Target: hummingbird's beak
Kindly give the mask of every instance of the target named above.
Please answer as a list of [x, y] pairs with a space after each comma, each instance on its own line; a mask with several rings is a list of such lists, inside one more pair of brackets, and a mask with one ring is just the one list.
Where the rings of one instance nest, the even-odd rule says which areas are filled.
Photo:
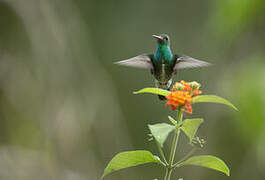
[[158, 35], [152, 35], [155, 39], [159, 40], [163, 40], [163, 37], [162, 37]]

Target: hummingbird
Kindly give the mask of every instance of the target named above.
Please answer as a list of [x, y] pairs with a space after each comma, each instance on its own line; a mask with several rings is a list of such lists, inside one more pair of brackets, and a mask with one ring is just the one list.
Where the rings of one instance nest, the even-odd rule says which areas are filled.
[[[126, 66], [139, 68], [146, 69], [150, 70], [150, 71], [153, 76], [155, 80], [155, 87], [164, 89], [169, 90], [172, 83], [172, 79], [177, 73], [179, 69], [192, 68], [207, 66], [211, 65], [210, 63], [203, 61], [184, 55], [177, 54], [173, 54], [170, 47], [170, 40], [168, 34], [161, 34], [159, 35], [151, 35], [156, 39], [157, 43], [157, 48], [154, 54], [150, 53], [151, 54], [143, 54], [124, 60], [116, 62], [115, 64]], [[159, 95], [159, 100], [165, 100], [165, 97]]]

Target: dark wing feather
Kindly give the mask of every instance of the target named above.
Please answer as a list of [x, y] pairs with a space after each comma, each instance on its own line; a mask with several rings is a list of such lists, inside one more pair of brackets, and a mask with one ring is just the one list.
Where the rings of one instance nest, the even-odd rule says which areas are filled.
[[124, 60], [116, 62], [114, 63], [116, 64], [124, 66], [126, 66], [140, 68], [147, 69], [151, 69], [153, 68], [152, 59], [153, 55], [151, 54], [142, 54], [144, 55], [139, 55], [135, 57], [133, 57], [129, 59]]
[[174, 67], [174, 69], [175, 71], [179, 69], [192, 68], [208, 66], [213, 65], [209, 63], [204, 61], [198, 60], [188, 56], [180, 56], [176, 55], [176, 63]]

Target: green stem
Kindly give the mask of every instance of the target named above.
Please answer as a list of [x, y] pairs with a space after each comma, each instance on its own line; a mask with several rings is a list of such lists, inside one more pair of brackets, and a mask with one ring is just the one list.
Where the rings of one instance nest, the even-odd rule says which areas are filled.
[[162, 149], [156, 140], [155, 140], [160, 154], [166, 166], [168, 166], [168, 163], [165, 157], [164, 153]]
[[169, 169], [167, 168], [166, 167], [166, 171], [164, 180], [167, 180], [168, 178]]
[[[180, 130], [178, 126], [177, 129], [175, 131], [174, 138], [172, 143], [170, 155], [169, 159], [169, 163], [166, 169], [166, 172], [164, 180], [170, 180], [171, 175], [173, 168], [174, 159], [177, 146], [180, 132]], [[178, 111], [178, 115], [177, 122], [180, 123], [182, 122], [182, 119], [183, 113], [180, 108]]]
[[179, 164], [184, 161], [188, 159], [197, 149], [198, 148], [194, 148], [180, 160], [175, 164], [173, 165], [173, 169], [177, 167], [178, 167]]

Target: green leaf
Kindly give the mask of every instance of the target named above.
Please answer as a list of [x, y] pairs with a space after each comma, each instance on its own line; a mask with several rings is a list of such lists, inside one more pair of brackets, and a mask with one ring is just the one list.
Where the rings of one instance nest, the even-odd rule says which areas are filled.
[[136, 92], [133, 93], [135, 94], [148, 93], [160, 95], [164, 96], [168, 96], [170, 93], [170, 91], [158, 88], [144, 88]]
[[150, 129], [151, 133], [160, 146], [161, 147], [163, 147], [163, 145], [169, 134], [169, 133], [175, 129], [175, 126], [169, 125], [171, 124], [164, 123], [160, 123], [158, 124], [152, 125], [148, 125], [149, 129]]
[[118, 153], [108, 164], [104, 171], [102, 178], [108, 174], [118, 170], [122, 169], [139, 165], [149, 163], [159, 163], [161, 162], [159, 158], [159, 157], [153, 155], [151, 152], [143, 150], [139, 150], [135, 151], [130, 151]]
[[179, 164], [178, 164], [177, 168], [178, 167], [186, 165], [192, 165], [204, 167], [208, 168], [225, 173], [228, 177], [230, 175], [230, 171], [227, 165], [220, 159], [214, 156], [208, 155], [203, 155], [199, 156], [194, 156]]
[[231, 103], [227, 100], [221, 97], [214, 95], [199, 95], [201, 96], [197, 96], [193, 98], [194, 102], [193, 103], [209, 102], [210, 103], [218, 103], [227, 105], [231, 107], [237, 111], [239, 110]]
[[170, 116], [168, 116], [168, 118], [171, 122], [173, 125], [177, 125], [177, 121], [173, 118]]
[[194, 137], [196, 133], [198, 128], [203, 121], [203, 119], [185, 119], [182, 124], [181, 128], [185, 134], [189, 137], [190, 141], [191, 142]]

